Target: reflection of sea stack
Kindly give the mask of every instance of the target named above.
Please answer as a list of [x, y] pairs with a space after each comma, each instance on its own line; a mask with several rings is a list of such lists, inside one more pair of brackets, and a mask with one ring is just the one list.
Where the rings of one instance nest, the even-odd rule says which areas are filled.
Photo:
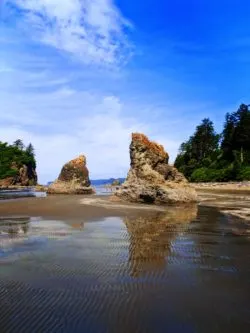
[[131, 274], [136, 277], [146, 272], [162, 271], [165, 267], [167, 257], [170, 253], [171, 249], [171, 243], [179, 234], [187, 229], [188, 223], [195, 219], [197, 215], [197, 205], [192, 205], [181, 209], [177, 208], [169, 208], [166, 213], [160, 213], [146, 217], [132, 218], [127, 217], [123, 219], [130, 237], [129, 260], [131, 265]]
[[22, 235], [27, 234], [27, 233], [29, 229], [30, 218], [28, 217], [9, 217], [7, 218], [0, 218], [0, 234], [7, 235], [10, 237], [15, 237], [18, 235]]
[[88, 170], [86, 166], [86, 158], [84, 155], [80, 155], [79, 157], [75, 159], [70, 161], [64, 165], [59, 176], [57, 180], [49, 186], [48, 191], [49, 194], [91, 194], [94, 192], [90, 185], [89, 174]]
[[194, 202], [197, 201], [197, 195], [195, 190], [178, 170], [168, 164], [168, 159], [169, 157], [162, 146], [149, 140], [144, 134], [133, 133], [132, 136], [132, 141], [130, 145], [130, 152], [131, 166], [126, 181], [115, 194], [118, 197], [125, 200], [133, 202], [156, 203]]

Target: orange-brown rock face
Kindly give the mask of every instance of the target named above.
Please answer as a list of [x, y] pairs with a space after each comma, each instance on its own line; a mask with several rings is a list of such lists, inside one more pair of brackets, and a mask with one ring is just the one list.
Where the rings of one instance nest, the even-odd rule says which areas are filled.
[[48, 191], [49, 194], [90, 194], [94, 192], [90, 185], [89, 174], [88, 170], [86, 166], [86, 159], [84, 155], [80, 155], [79, 157], [70, 161], [64, 165], [57, 180], [49, 186]]
[[68, 182], [75, 180], [80, 184], [83, 186], [90, 186], [89, 175], [88, 168], [87, 170], [86, 163], [86, 159], [84, 155], [80, 155], [79, 157], [70, 161], [64, 165], [58, 178], [59, 181]]
[[195, 190], [190, 186], [184, 176], [176, 169], [172, 166], [168, 164], [169, 154], [165, 151], [163, 146], [151, 141], [143, 134], [133, 133], [130, 148], [130, 153], [131, 167], [125, 182], [115, 195], [125, 200], [134, 202], [157, 203], [162, 203], [185, 202], [196, 201], [197, 197]]
[[17, 171], [17, 174], [13, 176], [5, 178], [0, 180], [0, 186], [4, 187], [13, 186], [32, 186], [37, 184], [37, 175], [36, 171], [32, 166], [26, 165], [22, 165], [19, 169], [15, 163], [12, 164], [12, 169]]
[[[164, 147], [161, 145], [149, 140], [146, 135], [139, 133], [132, 133], [132, 140], [130, 148], [132, 152], [133, 151], [132, 149], [137, 147], [139, 148], [140, 147], [145, 150], [145, 152], [149, 157], [151, 161], [153, 156], [155, 154], [155, 158], [162, 161], [168, 161], [169, 157], [167, 152], [165, 152]], [[131, 156], [131, 163], [135, 162], [134, 161], [133, 156]]]

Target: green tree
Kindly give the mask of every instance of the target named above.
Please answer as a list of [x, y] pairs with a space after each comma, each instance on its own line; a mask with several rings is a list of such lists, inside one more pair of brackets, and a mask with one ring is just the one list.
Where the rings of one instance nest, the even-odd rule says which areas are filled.
[[192, 158], [194, 158], [200, 163], [205, 158], [207, 158], [218, 149], [219, 139], [219, 135], [215, 133], [213, 122], [208, 118], [204, 118], [206, 119], [203, 119], [200, 125], [196, 127], [196, 130], [191, 140], [192, 154]]
[[22, 140], [20, 139], [16, 139], [18, 140], [14, 141], [13, 145], [15, 145], [13, 146], [19, 149], [22, 150], [24, 149], [24, 145]]
[[4, 179], [4, 178], [13, 176], [17, 174], [20, 167], [24, 165], [28, 166], [30, 168], [36, 168], [36, 162], [34, 154], [34, 149], [31, 143], [24, 151], [24, 146], [21, 140], [16, 140], [13, 145], [9, 145], [0, 141], [0, 179]]
[[235, 135], [234, 140], [235, 150], [239, 151], [240, 153], [240, 159], [241, 163], [244, 163], [245, 157], [245, 155], [249, 155], [246, 153], [249, 152], [250, 148], [250, 111], [248, 106], [244, 104], [242, 104], [238, 110], [235, 115], [237, 120], [237, 124], [235, 130]]
[[[224, 128], [221, 135], [216, 134], [212, 122], [207, 118], [203, 119], [200, 125], [197, 126], [195, 132], [189, 139], [180, 146], [180, 150], [175, 162], [175, 166], [189, 179], [193, 181], [219, 181], [240, 180], [249, 179], [250, 151], [250, 105], [241, 104], [236, 112], [227, 113], [225, 119]], [[220, 140], [221, 142], [219, 147]]]
[[226, 115], [226, 119], [224, 125], [224, 127], [222, 135], [222, 139], [221, 148], [223, 152], [223, 157], [228, 160], [232, 161], [233, 160], [234, 140], [236, 124], [236, 120], [233, 114], [227, 113]]
[[207, 118], [202, 120], [201, 124], [197, 126], [194, 135], [191, 136], [188, 141], [181, 144], [178, 155], [175, 162], [175, 166], [182, 172], [183, 172], [185, 176], [189, 178], [195, 169], [200, 167], [207, 166], [211, 161], [211, 156], [216, 154], [218, 150], [220, 136], [215, 132], [213, 123]]
[[236, 112], [230, 113], [232, 114], [227, 113], [223, 131], [222, 136], [223, 137], [222, 141], [221, 148], [223, 152], [223, 157], [227, 160], [233, 162], [237, 151], [240, 153], [240, 162], [243, 163], [245, 162], [248, 163], [250, 162], [250, 154], [249, 156], [250, 148], [250, 113], [249, 106], [245, 104], [241, 104], [239, 108]]
[[26, 148], [26, 153], [30, 156], [35, 156], [35, 151], [33, 146], [30, 142]]

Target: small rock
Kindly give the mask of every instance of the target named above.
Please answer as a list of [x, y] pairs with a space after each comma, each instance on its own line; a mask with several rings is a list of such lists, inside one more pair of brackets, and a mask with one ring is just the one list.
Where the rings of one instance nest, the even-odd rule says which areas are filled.
[[57, 180], [49, 186], [47, 193], [50, 194], [91, 194], [95, 192], [91, 186], [90, 188], [89, 172], [86, 166], [86, 158], [83, 154], [78, 157], [70, 161], [64, 165]]

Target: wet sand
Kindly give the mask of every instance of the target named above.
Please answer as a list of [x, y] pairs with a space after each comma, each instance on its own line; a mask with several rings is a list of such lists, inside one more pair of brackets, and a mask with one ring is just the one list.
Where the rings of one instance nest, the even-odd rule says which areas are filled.
[[[107, 217], [121, 217], [129, 215], [131, 216], [146, 215], [154, 214], [156, 212], [162, 212], [166, 211], [166, 207], [153, 205], [137, 204], [122, 202], [116, 202], [111, 200], [109, 195], [61, 195], [53, 195], [53, 196], [30, 198], [25, 198], [0, 201], [0, 217], [6, 217], [10, 216], [15, 217], [20, 217], [24, 216], [29, 217], [43, 217], [47, 219], [56, 219], [70, 222], [73, 221], [93, 221]], [[178, 205], [173, 206], [178, 208]], [[181, 205], [182, 208], [186, 206]]]
[[206, 192], [200, 195], [200, 205], [163, 207], [147, 206], [110, 202], [109, 197], [95, 196], [54, 196], [46, 198], [27, 198], [0, 202], [0, 332], [19, 333], [49, 332], [54, 333], [169, 333], [212, 333], [248, 333], [250, 325], [250, 285], [250, 240], [243, 223], [232, 215], [223, 214], [219, 211], [229, 207], [248, 208], [249, 198]]
[[[165, 211], [169, 207], [150, 205], [125, 203], [110, 201], [110, 195], [80, 195], [76, 196], [64, 195], [55, 195], [53, 196], [15, 199], [11, 200], [0, 200], [0, 217], [10, 216], [22, 216], [35, 217], [42, 216], [49, 219], [53, 218], [65, 220], [77, 220], [90, 221], [111, 216], [125, 216], [129, 213], [130, 215], [147, 214], [153, 213], [156, 211]], [[218, 189], [198, 189], [199, 206], [214, 207], [226, 214], [230, 214], [250, 222], [250, 192], [241, 190], [241, 191]]]
[[202, 190], [198, 191], [199, 199], [201, 206], [212, 207], [216, 208], [222, 213], [230, 216], [240, 223], [244, 223], [248, 225], [250, 230], [250, 194], [246, 191], [236, 191], [214, 190], [208, 189], [210, 190]]
[[202, 190], [200, 191], [206, 190], [230, 192], [234, 192], [235, 193], [240, 192], [244, 192], [250, 195], [250, 181], [245, 181], [243, 182], [228, 182], [222, 183], [224, 182], [217, 183], [219, 182], [197, 183], [192, 183], [193, 187], [194, 187], [198, 190]]
[[[126, 216], [131, 204], [128, 204], [121, 206], [117, 203], [110, 204], [108, 195], [105, 199], [101, 196], [83, 196], [79, 195], [75, 196], [65, 195], [54, 195], [41, 198], [26, 198], [10, 200], [5, 200], [0, 202], [0, 217], [11, 216], [22, 216], [37, 217], [41, 216], [48, 219], [69, 220], [67, 221], [77, 220], [90, 221], [111, 216]], [[145, 207], [138, 206], [138, 210], [145, 211]], [[162, 210], [162, 208], [152, 207], [151, 210]], [[98, 204], [98, 200], [104, 200], [104, 204]], [[131, 210], [132, 214], [136, 214], [136, 210]], [[92, 204], [89, 204], [89, 200], [93, 200]], [[87, 204], [83, 204], [85, 200]], [[104, 205], [106, 201], [107, 205]]]

